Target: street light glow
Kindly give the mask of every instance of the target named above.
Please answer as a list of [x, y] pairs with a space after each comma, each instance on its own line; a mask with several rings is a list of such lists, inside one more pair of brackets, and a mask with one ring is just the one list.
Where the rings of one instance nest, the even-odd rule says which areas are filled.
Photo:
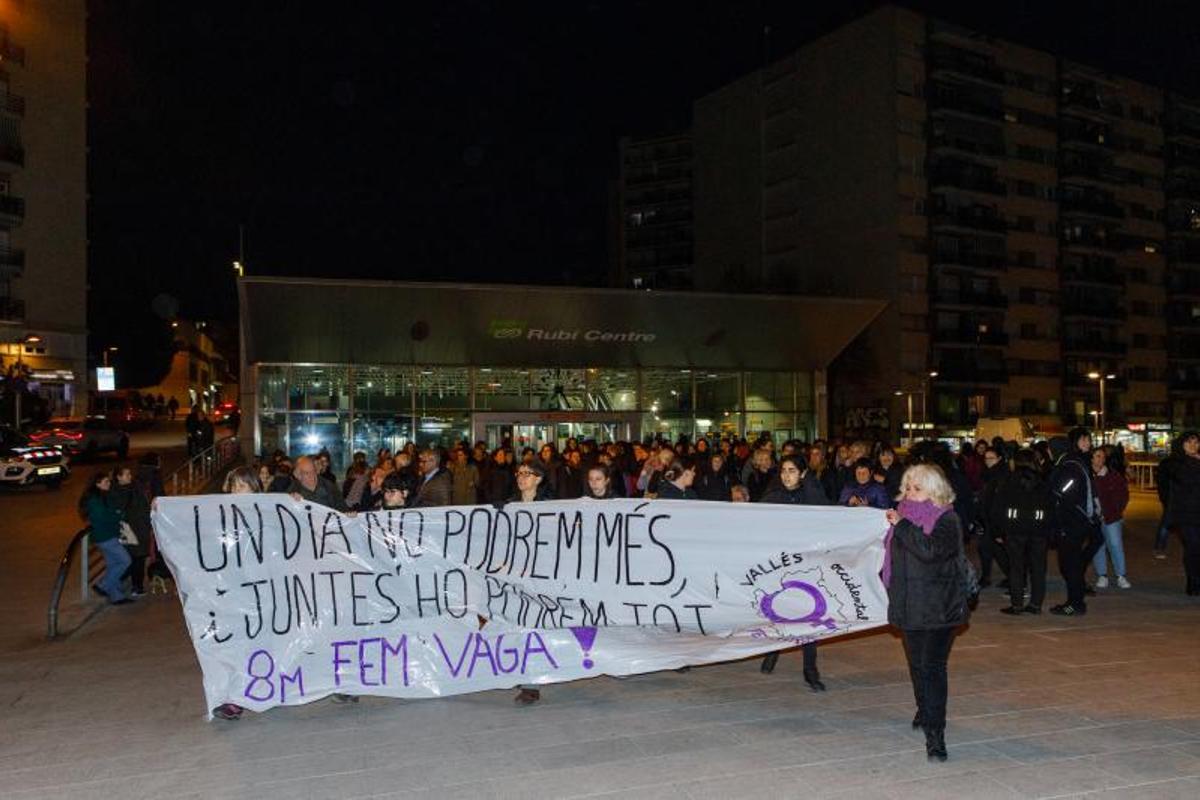
[[1087, 374], [1088, 379], [1096, 380], [1100, 378], [1100, 373], [1093, 371]]

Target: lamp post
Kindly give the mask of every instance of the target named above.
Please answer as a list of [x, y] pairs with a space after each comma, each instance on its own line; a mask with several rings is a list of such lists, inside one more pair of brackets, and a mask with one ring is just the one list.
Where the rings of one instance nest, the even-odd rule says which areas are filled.
[[1094, 371], [1088, 373], [1087, 378], [1098, 381], [1099, 385], [1099, 409], [1096, 413], [1097, 424], [1100, 432], [1101, 444], [1106, 444], [1106, 394], [1105, 389], [1107, 380], [1115, 380], [1116, 374], [1104, 374]]
[[907, 415], [907, 434], [905, 438], [906, 446], [911, 448], [913, 440], [914, 421], [913, 416], [913, 394], [920, 394], [921, 412], [920, 417], [923, 431], [927, 424], [926, 407], [927, 403], [926, 399], [929, 381], [937, 377], [939, 373], [935, 371], [931, 371], [922, 377], [920, 390], [915, 391], [895, 390], [894, 395], [898, 397], [902, 396], [906, 397]]
[[[105, 368], [109, 368], [109, 357], [110, 353], [117, 352], [119, 348], [115, 346], [111, 346], [104, 348], [102, 356], [103, 358], [103, 365]], [[106, 418], [107, 418], [107, 393], [103, 393], [103, 411]]]
[[925, 431], [927, 423], [926, 410], [926, 397], [930, 380], [937, 378], [939, 374], [937, 370], [928, 372], [927, 376], [922, 379], [921, 406], [921, 423]]

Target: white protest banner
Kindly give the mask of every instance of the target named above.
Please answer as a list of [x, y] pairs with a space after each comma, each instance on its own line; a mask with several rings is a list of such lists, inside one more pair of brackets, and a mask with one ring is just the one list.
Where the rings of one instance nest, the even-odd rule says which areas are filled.
[[556, 501], [540, 503], [379, 511], [350, 516], [284, 495], [214, 495], [158, 499], [153, 521], [160, 549], [175, 576], [187, 624], [201, 665], [208, 709], [229, 702], [256, 710], [309, 702], [336, 693], [428, 697], [597, 676], [630, 674], [733, 659], [886, 624], [887, 597], [879, 575], [883, 558], [884, 514], [874, 509], [654, 500]]

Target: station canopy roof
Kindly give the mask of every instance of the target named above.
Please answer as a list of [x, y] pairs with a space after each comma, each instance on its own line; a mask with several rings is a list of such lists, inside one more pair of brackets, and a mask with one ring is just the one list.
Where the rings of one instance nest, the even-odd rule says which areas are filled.
[[741, 370], [822, 370], [884, 309], [886, 301], [869, 299], [490, 285], [248, 277], [238, 281], [244, 354], [247, 364], [311, 364], [709, 368]]

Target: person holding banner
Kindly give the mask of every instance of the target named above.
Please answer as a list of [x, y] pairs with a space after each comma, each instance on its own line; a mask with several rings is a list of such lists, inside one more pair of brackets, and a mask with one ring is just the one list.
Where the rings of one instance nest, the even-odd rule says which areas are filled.
[[961, 522], [953, 509], [955, 495], [943, 471], [934, 464], [918, 464], [906, 469], [901, 482], [902, 493], [898, 507], [885, 511], [890, 527], [885, 539], [885, 558], [881, 576], [889, 594], [888, 622], [902, 632], [917, 708], [912, 727], [924, 729], [928, 759], [942, 761], [948, 758], [944, 735], [948, 689], [947, 661], [957, 628], [967, 622], [969, 615]]
[[[517, 491], [510, 501], [523, 503], [544, 501], [552, 499], [549, 486], [545, 485], [546, 469], [542, 462], [537, 460], [519, 465], [515, 472]], [[516, 704], [524, 706], [531, 705], [540, 701], [540, 687], [535, 684], [523, 684], [518, 687], [519, 691], [514, 700]]]
[[110, 505], [110, 491], [112, 487], [112, 478], [110, 473], [101, 471], [93, 476], [78, 503], [79, 514], [89, 523], [91, 541], [102, 553], [106, 569], [92, 589], [104, 596], [115, 606], [134, 602], [123, 590], [123, 577], [133, 560], [120, 540], [121, 533], [122, 511]]
[[[758, 501], [762, 503], [816, 505], [828, 505], [829, 501], [819, 480], [813, 472], [805, 468], [802, 458], [797, 455], [788, 455], [781, 459], [779, 467], [780, 484], [770, 490]], [[817, 646], [815, 642], [810, 642], [802, 646], [804, 680], [813, 692], [826, 691], [825, 684], [821, 681], [817, 663]], [[763, 658], [760, 670], [765, 674], [772, 674], [779, 657], [778, 651], [770, 653]]]
[[[254, 494], [262, 492], [262, 486], [255, 470], [251, 468], [242, 466], [230, 471], [227, 475], [223, 487], [224, 494]], [[242, 706], [231, 703], [225, 703], [213, 709], [213, 717], [228, 721], [236, 721], [240, 719], [245, 710]]]

